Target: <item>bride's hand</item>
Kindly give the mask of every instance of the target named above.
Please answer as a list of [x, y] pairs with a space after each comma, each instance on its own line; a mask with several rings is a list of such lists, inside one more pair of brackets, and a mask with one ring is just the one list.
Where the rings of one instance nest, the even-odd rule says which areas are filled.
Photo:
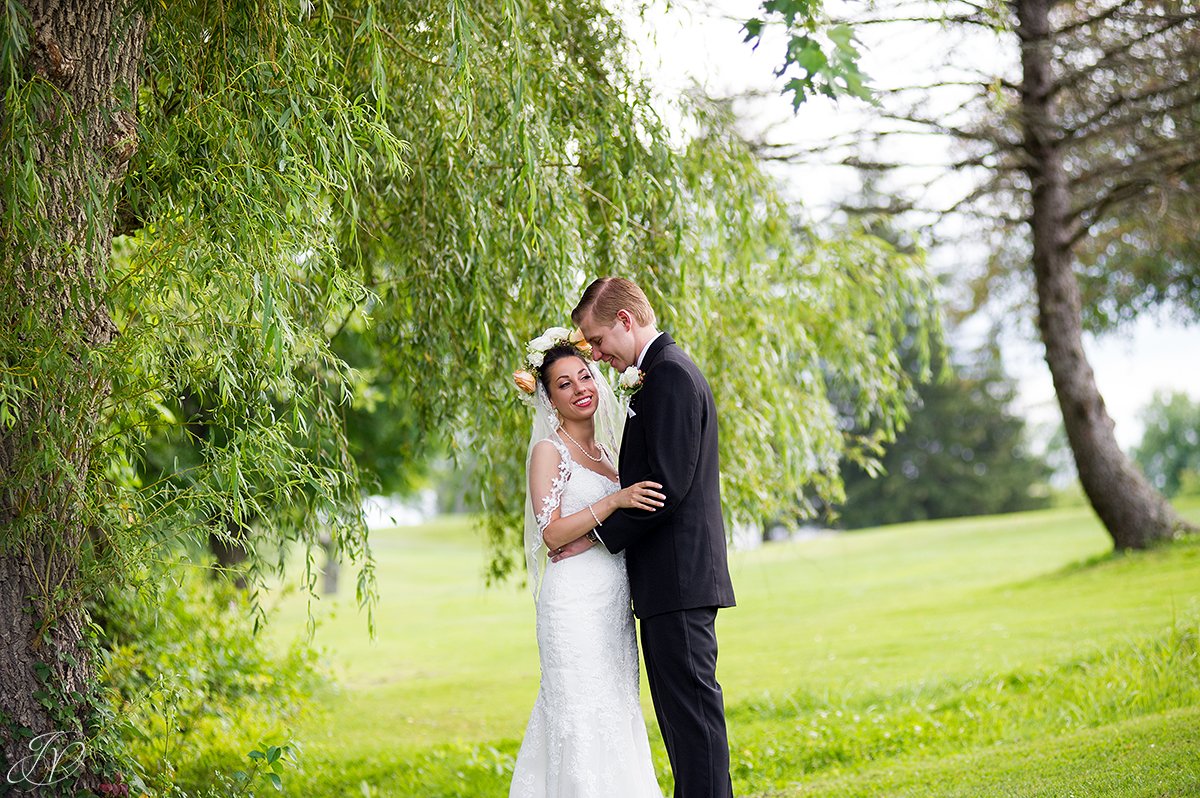
[[652, 512], [663, 506], [666, 496], [659, 491], [663, 485], [652, 481], [643, 481], [623, 489], [616, 494], [617, 506], [621, 508], [638, 509]]

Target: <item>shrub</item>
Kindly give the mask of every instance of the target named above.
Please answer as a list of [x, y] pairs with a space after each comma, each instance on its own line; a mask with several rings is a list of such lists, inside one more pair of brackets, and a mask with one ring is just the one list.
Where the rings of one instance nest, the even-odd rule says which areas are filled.
[[[301, 640], [282, 651], [259, 633], [249, 598], [226, 582], [209, 580], [203, 571], [174, 562], [154, 579], [142, 579], [143, 587], [110, 589], [92, 613], [102, 631], [101, 677], [114, 711], [115, 733], [108, 738], [122, 748], [119, 758], [130, 763], [129, 784], [151, 795], [174, 796], [251, 795], [260, 775], [265, 785], [293, 755], [289, 728], [328, 678], [314, 651]], [[284, 742], [269, 746], [264, 740]]]

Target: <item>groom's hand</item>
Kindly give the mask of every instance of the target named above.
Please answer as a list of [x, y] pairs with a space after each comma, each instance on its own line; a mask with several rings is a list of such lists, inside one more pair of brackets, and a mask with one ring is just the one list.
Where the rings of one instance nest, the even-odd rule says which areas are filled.
[[549, 552], [551, 561], [557, 562], [563, 559], [577, 555], [589, 549], [595, 544], [586, 537], [580, 537], [564, 546]]

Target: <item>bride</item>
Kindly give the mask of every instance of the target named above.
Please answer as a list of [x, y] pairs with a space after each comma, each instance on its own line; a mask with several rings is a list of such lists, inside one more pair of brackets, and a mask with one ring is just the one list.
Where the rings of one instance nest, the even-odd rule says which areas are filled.
[[530, 584], [534, 592], [541, 677], [539, 690], [514, 769], [509, 798], [662, 798], [653, 769], [639, 698], [638, 656], [623, 552], [611, 555], [601, 544], [556, 563], [547, 561], [547, 552], [590, 534], [619, 507], [653, 511], [662, 506], [661, 484], [646, 481], [620, 490], [614, 459], [624, 416], [611, 388], [585, 356], [587, 346], [579, 336], [560, 326], [529, 342], [528, 370], [513, 375], [527, 395], [535, 413], [528, 457], [525, 548]]

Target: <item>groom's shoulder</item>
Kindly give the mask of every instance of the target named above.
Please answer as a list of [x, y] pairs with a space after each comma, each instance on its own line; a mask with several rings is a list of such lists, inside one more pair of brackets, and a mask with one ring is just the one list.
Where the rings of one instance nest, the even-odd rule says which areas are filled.
[[664, 363], [670, 364], [670, 368], [680, 376], [674, 381], [678, 383], [686, 379], [696, 394], [706, 398], [710, 401], [712, 400], [712, 389], [704, 373], [692, 358], [678, 345], [666, 347]]
[[665, 347], [652, 366], [657, 369], [661, 369], [663, 373], [676, 372], [680, 370], [689, 371], [696, 366], [691, 358], [677, 345], [673, 344]]
[[693, 360], [677, 346], [669, 346], [664, 351], [662, 355], [654, 365], [654, 371], [657, 378], [661, 379], [664, 385], [669, 384], [677, 388], [682, 385], [689, 385], [698, 392], [707, 388], [707, 381]]
[[665, 348], [663, 355], [664, 362], [673, 363], [691, 373], [702, 376], [700, 369], [693, 359], [677, 344]]

